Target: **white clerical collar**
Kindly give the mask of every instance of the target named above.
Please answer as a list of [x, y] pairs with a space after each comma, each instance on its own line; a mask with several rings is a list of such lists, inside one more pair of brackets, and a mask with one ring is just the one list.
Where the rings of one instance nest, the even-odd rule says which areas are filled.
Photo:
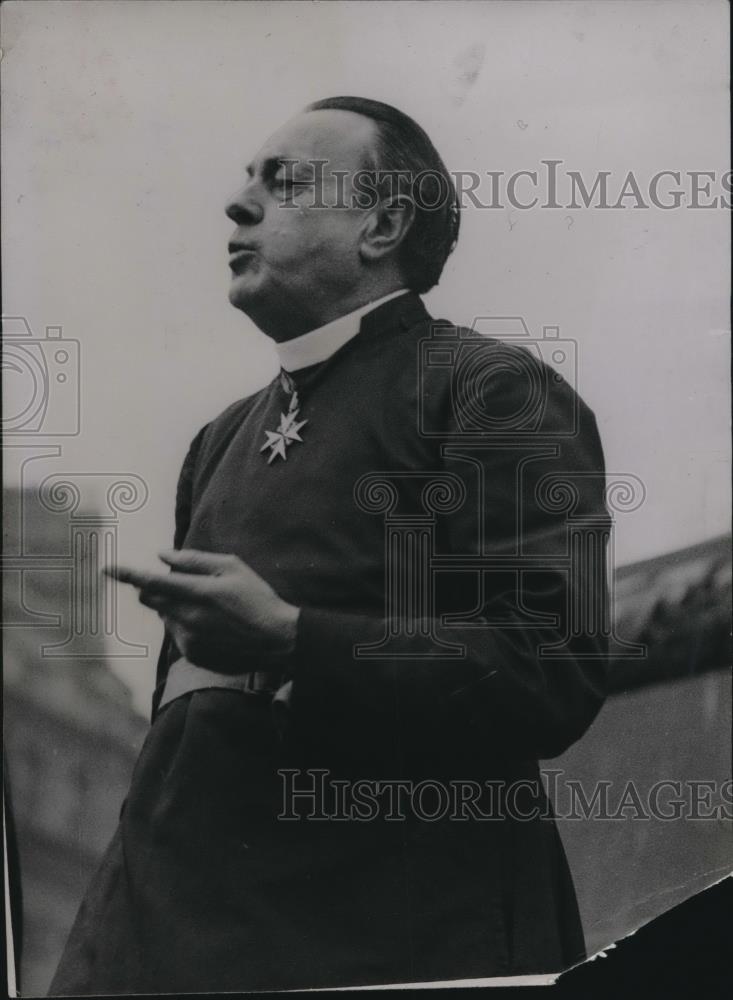
[[295, 371], [325, 361], [358, 333], [362, 317], [387, 301], [405, 293], [406, 289], [402, 288], [392, 292], [322, 326], [293, 339], [275, 344], [281, 367], [289, 372]]

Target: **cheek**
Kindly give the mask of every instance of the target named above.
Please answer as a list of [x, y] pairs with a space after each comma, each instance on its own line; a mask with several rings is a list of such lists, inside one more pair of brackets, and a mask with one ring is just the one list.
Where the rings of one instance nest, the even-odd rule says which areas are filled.
[[280, 211], [269, 227], [267, 242], [267, 261], [272, 265], [298, 263], [299, 269], [320, 270], [330, 267], [334, 261], [344, 262], [348, 258], [358, 259], [359, 232], [357, 222], [348, 211], [297, 208]]
[[317, 244], [317, 227], [303, 209], [287, 209], [279, 212], [269, 228], [267, 243], [272, 255], [278, 258], [301, 256]]
[[325, 259], [336, 260], [345, 262], [349, 259], [357, 260], [360, 233], [355, 221], [347, 211], [333, 210], [327, 214], [323, 212], [324, 218], [316, 231], [310, 234], [312, 248], [322, 254]]

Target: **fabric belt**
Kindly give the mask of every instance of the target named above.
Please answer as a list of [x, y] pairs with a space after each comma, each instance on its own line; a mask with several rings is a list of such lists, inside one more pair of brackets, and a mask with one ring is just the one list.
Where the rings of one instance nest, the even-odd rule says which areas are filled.
[[214, 688], [238, 691], [245, 695], [255, 698], [265, 705], [272, 704], [278, 714], [287, 713], [292, 682], [283, 683], [282, 679], [273, 674], [259, 671], [251, 671], [240, 674], [221, 673], [194, 664], [182, 657], [173, 663], [169, 669], [159, 708], [184, 695], [194, 691]]

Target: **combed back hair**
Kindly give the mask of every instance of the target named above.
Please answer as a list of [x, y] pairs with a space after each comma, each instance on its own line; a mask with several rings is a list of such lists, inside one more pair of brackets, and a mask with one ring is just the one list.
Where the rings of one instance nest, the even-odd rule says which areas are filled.
[[415, 205], [414, 221], [399, 247], [399, 264], [408, 287], [415, 292], [424, 293], [438, 283], [445, 263], [457, 242], [460, 220], [460, 207], [454, 183], [441, 158], [425, 131], [409, 116], [386, 103], [359, 97], [339, 96], [316, 101], [306, 106], [306, 111], [327, 110], [345, 110], [371, 118], [377, 125], [376, 146], [366, 166], [378, 175], [401, 172], [400, 191], [407, 194]]

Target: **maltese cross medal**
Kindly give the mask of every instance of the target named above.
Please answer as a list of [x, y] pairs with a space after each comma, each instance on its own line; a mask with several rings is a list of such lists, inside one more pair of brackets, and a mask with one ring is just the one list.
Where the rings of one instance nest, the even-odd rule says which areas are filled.
[[281, 375], [281, 384], [291, 394], [287, 413], [281, 413], [278, 429], [274, 431], [265, 430], [266, 440], [259, 451], [263, 452], [270, 448], [268, 459], [268, 465], [278, 456], [285, 460], [287, 459], [286, 449], [294, 442], [302, 442], [300, 431], [308, 421], [299, 419], [299, 400], [294, 384], [287, 374], [283, 371]]

